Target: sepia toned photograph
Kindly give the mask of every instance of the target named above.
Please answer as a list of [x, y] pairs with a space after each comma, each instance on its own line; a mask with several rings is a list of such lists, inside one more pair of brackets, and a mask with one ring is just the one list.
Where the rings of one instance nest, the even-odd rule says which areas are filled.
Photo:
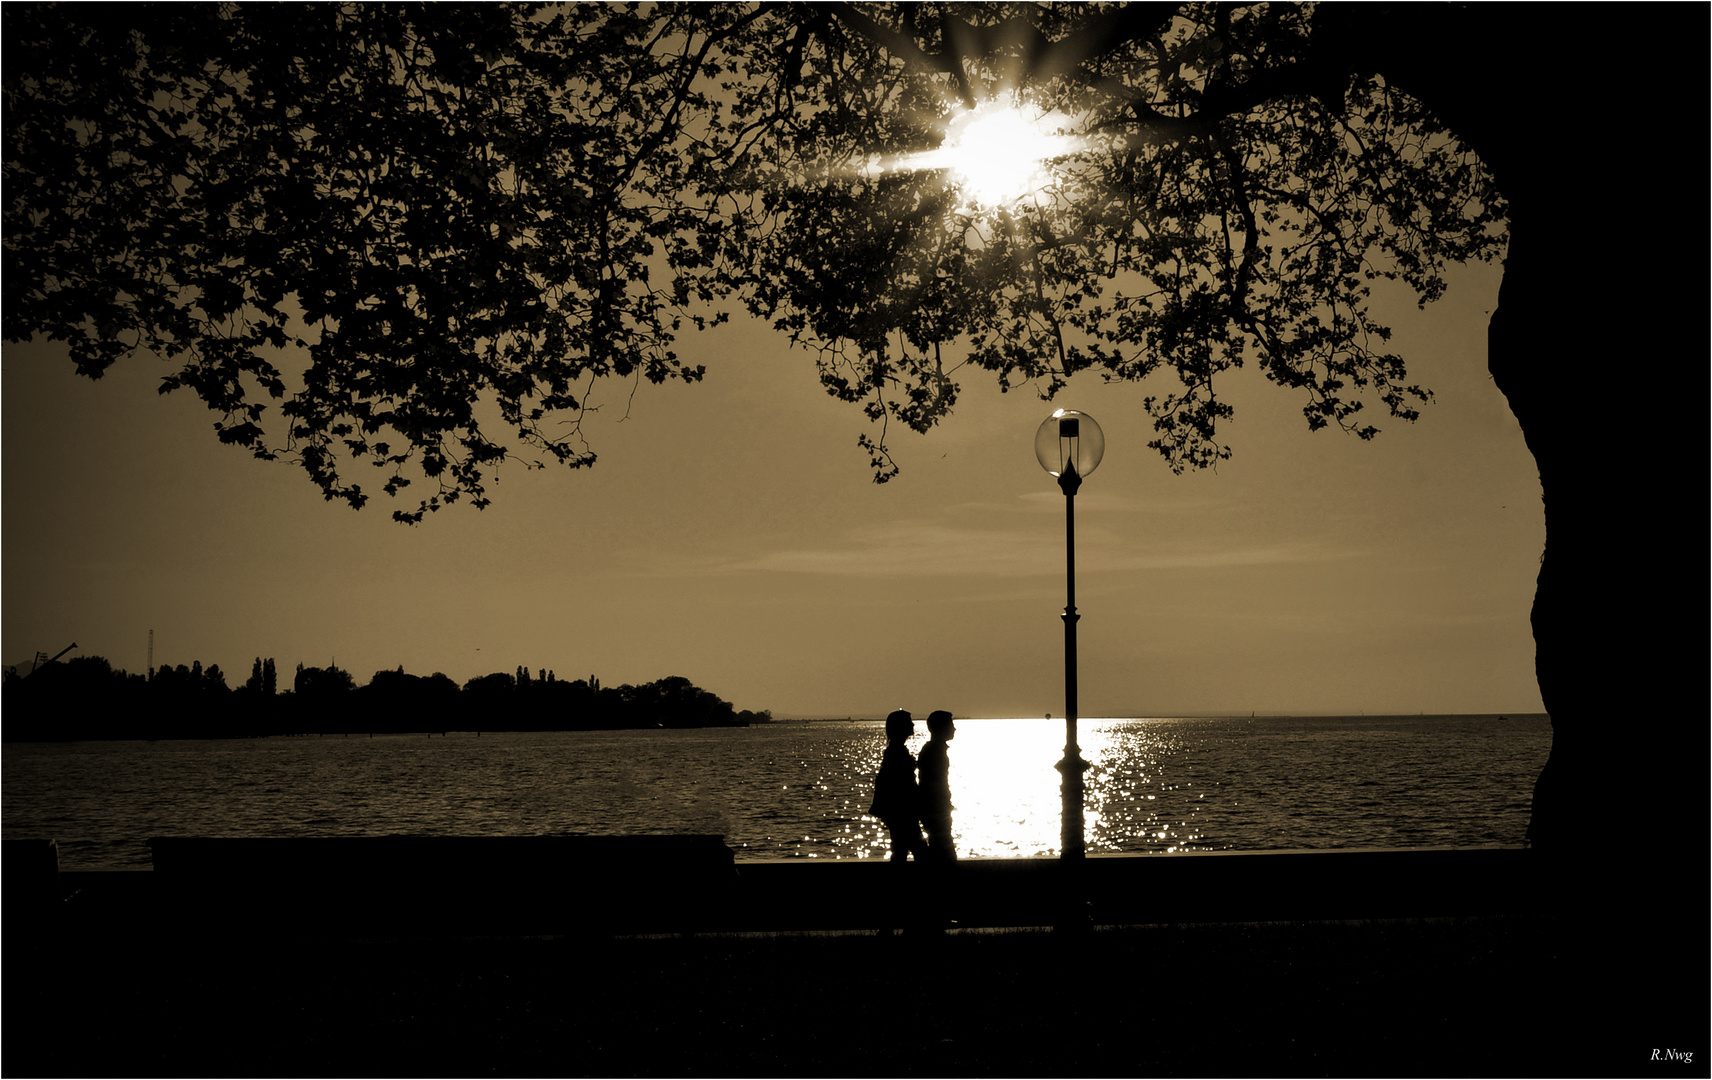
[[10, 3], [0, 7], [4, 95], [0, 614], [6, 1076], [1697, 1076], [1709, 1068], [1707, 620], [1676, 609], [1704, 601], [1707, 315], [1706, 228], [1706, 5], [975, 3]]

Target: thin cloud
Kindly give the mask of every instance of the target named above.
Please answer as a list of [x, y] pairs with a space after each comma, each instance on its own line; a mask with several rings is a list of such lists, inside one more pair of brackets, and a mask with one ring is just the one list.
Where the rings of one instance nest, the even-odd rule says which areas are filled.
[[[761, 572], [883, 577], [1002, 577], [1057, 576], [1064, 573], [1063, 537], [1055, 534], [902, 523], [864, 531], [845, 547], [784, 549], [722, 564], [719, 569], [734, 572]], [[1221, 568], [1332, 560], [1348, 555], [1308, 545], [1267, 545], [1185, 551], [1148, 550], [1109, 531], [1092, 531], [1078, 536], [1077, 571], [1088, 573]]]

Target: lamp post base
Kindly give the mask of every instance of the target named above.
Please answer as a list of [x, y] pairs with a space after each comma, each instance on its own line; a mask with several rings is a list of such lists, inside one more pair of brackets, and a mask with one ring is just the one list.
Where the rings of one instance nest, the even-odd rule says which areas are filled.
[[1092, 931], [1093, 919], [1085, 882], [1086, 855], [1084, 833], [1085, 772], [1091, 767], [1082, 757], [1073, 736], [1064, 758], [1054, 767], [1061, 773], [1063, 828], [1060, 859], [1061, 886], [1057, 891], [1059, 908], [1054, 921], [1055, 932], [1069, 936], [1078, 936]]
[[1063, 759], [1054, 766], [1061, 775], [1061, 860], [1079, 860], [1085, 857], [1084, 817], [1085, 787], [1084, 775], [1091, 765], [1081, 757], [1079, 748], [1072, 742], [1067, 748]]

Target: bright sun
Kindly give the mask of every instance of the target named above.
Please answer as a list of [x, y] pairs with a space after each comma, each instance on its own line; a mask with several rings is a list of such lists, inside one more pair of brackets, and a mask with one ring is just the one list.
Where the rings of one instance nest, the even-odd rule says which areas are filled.
[[1057, 133], [1062, 118], [1050, 113], [1034, 119], [1013, 107], [990, 101], [953, 119], [940, 153], [959, 178], [959, 186], [975, 201], [988, 207], [1009, 204], [1042, 188], [1050, 179], [1045, 163], [1081, 149], [1074, 138]]
[[906, 156], [881, 167], [949, 171], [967, 202], [983, 208], [1003, 207], [1035, 193], [1051, 183], [1050, 162], [1088, 149], [1086, 138], [1063, 133], [1071, 121], [1057, 112], [1037, 113], [997, 101], [988, 101], [971, 110], [964, 110], [950, 120], [943, 143], [935, 150]]

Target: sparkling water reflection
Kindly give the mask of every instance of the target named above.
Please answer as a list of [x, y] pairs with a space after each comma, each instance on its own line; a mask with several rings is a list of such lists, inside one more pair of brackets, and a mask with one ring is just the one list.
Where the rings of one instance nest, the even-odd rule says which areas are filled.
[[[878, 858], [886, 855], [885, 831], [865, 813], [885, 742], [881, 723], [772, 724], [748, 729], [279, 739], [207, 742], [8, 744], [4, 752], [4, 836], [57, 838], [68, 870], [147, 866], [150, 835], [460, 835], [707, 832], [724, 834], [740, 857]], [[1086, 837], [1089, 852], [1522, 844], [1532, 787], [1550, 747], [1546, 717], [1458, 717], [1162, 718], [1081, 721], [1079, 737], [1087, 761]], [[1062, 720], [959, 720], [950, 756], [958, 851], [972, 857], [1053, 856], [1059, 851]]]

